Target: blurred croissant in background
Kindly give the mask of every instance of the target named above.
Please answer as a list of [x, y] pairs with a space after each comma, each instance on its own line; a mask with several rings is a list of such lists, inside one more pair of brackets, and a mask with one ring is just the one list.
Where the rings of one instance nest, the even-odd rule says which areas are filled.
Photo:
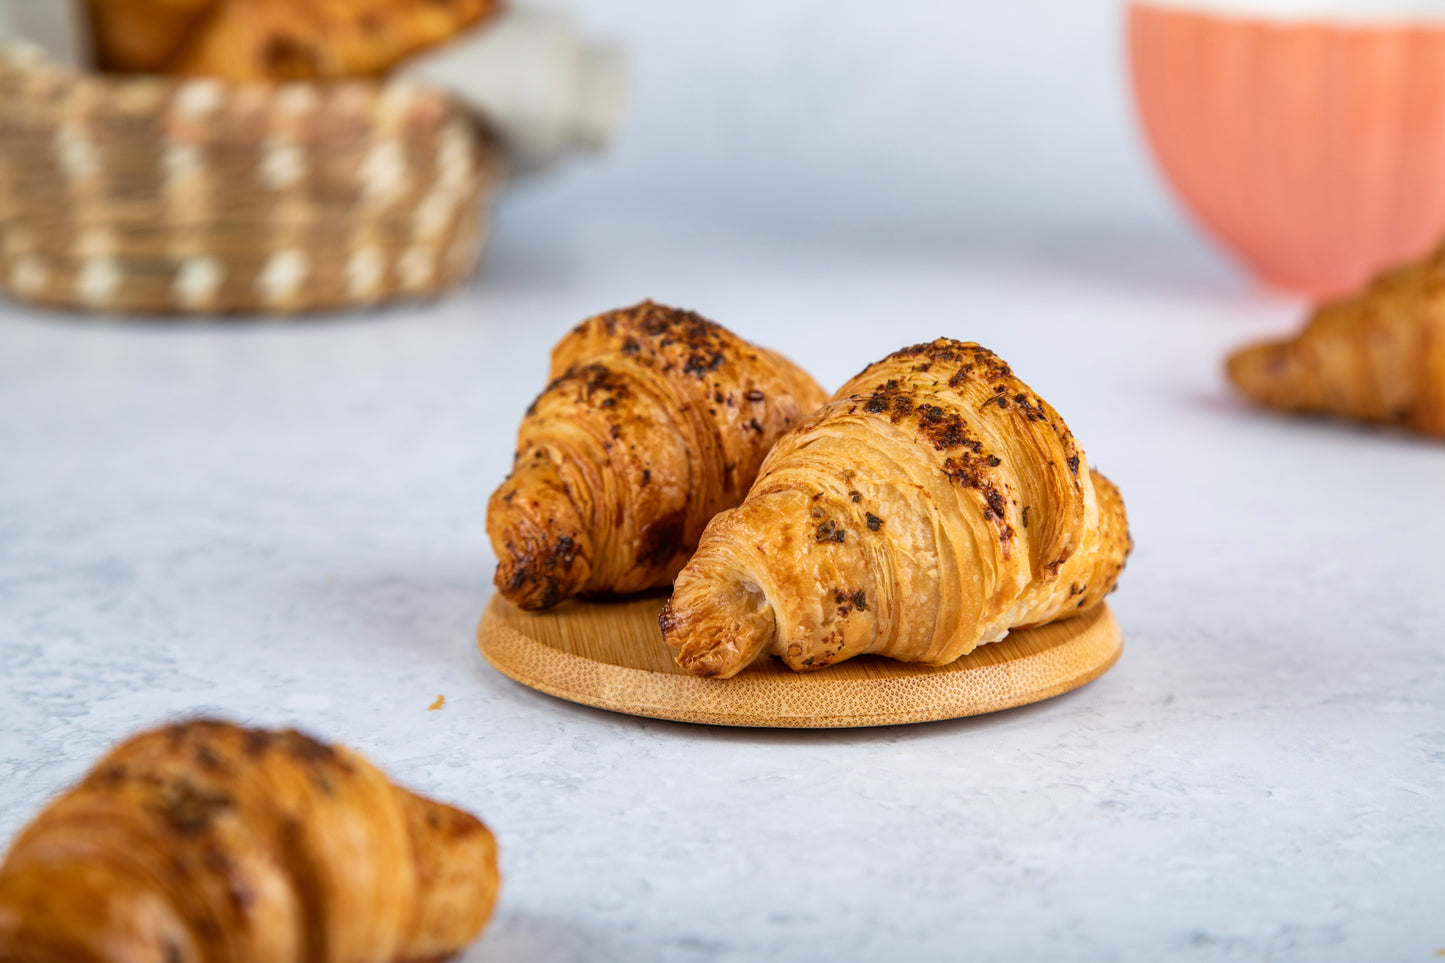
[[1444, 246], [1424, 260], [1384, 274], [1355, 296], [1324, 305], [1315, 311], [1303, 332], [1293, 339], [1254, 345], [1235, 353], [1228, 361], [1228, 372], [1235, 385], [1247, 396], [1265, 406], [1303, 412], [1325, 413], [1374, 422], [1393, 424], [1445, 437], [1445, 250]]
[[321, 80], [382, 75], [407, 58], [450, 39], [497, 12], [500, 0], [90, 0], [98, 59], [104, 69], [120, 72], [157, 72], [214, 77], [233, 82]]
[[104, 70], [122, 73], [146, 73], [161, 72], [167, 69], [217, 0], [90, 0], [89, 8], [99, 66]]

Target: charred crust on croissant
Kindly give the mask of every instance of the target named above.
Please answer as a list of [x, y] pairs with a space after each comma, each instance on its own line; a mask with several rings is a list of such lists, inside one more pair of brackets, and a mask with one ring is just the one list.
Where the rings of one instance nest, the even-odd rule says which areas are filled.
[[[635, 335], [626, 337], [618, 349], [625, 355], [636, 357], [645, 352], [653, 358], [665, 358], [666, 363], [678, 366], [683, 373], [700, 380], [726, 363], [735, 337], [723, 327], [693, 312], [669, 307], [648, 300], [630, 309], [623, 309], [600, 317], [609, 334], [615, 334], [620, 324], [630, 324], [652, 342], [647, 345]], [[583, 334], [597, 319], [588, 319], [575, 328], [573, 334]]]
[[867, 607], [866, 593], [864, 589], [859, 589], [850, 591], [846, 589], [833, 589], [833, 595], [834, 601], [837, 606], [837, 616], [844, 619], [853, 611], [866, 611]]
[[664, 605], [663, 609], [659, 615], [658, 620], [659, 629], [662, 635], [666, 637], [670, 635], [676, 626], [676, 621], [671, 604], [670, 598]]
[[[562, 574], [570, 571], [578, 553], [572, 536], [562, 535], [555, 542], [547, 543], [541, 551], [529, 550], [524, 553], [513, 550], [509, 542], [509, 558], [517, 558], [524, 554], [528, 564], [515, 567], [506, 579], [508, 591], [516, 596], [529, 595], [537, 597], [540, 608], [550, 607], [560, 601], [564, 590]], [[528, 585], [535, 586], [535, 591], [525, 592]]]
[[[992, 452], [985, 454], [983, 442], [972, 434], [960, 413], [928, 400], [937, 393], [937, 381], [931, 387], [914, 380], [905, 386], [898, 378], [890, 378], [877, 385], [862, 406], [865, 413], [887, 416], [894, 425], [915, 417], [918, 434], [938, 451], [962, 450], [945, 461], [943, 471], [963, 486], [981, 491], [988, 517], [998, 524], [1000, 541], [1007, 545], [1015, 533], [1006, 520], [1005, 498], [991, 469], [1001, 467], [1001, 458]], [[972, 380], [990, 383], [994, 393], [983, 407], [995, 406], [1000, 412], [1014, 411], [1030, 422], [1044, 422], [1053, 430], [1069, 453], [1066, 463], [1077, 477], [1080, 460], [1072, 434], [1049, 408], [1014, 377], [1012, 368], [985, 347], [939, 339], [900, 350], [864, 370], [859, 377], [887, 362], [902, 359], [926, 358], [926, 362], [913, 367], [919, 373], [928, 373], [934, 364], [961, 364], [946, 384], [956, 391]]]
[[637, 553], [637, 562], [655, 567], [661, 565], [674, 556], [682, 545], [686, 520], [686, 512], [679, 510], [644, 524], [641, 529]]

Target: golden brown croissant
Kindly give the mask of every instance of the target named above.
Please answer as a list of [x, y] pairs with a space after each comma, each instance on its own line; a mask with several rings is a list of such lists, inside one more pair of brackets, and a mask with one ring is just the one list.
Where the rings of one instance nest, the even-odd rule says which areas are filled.
[[1243, 393], [1261, 404], [1295, 411], [1329, 413], [1375, 422], [1393, 423], [1436, 435], [1445, 435], [1445, 250], [1444, 246], [1427, 259], [1380, 276], [1358, 295], [1319, 307], [1302, 333], [1293, 340], [1255, 345], [1233, 355], [1228, 361], [1228, 374]]
[[98, 60], [103, 69], [115, 72], [159, 72], [169, 64], [217, 0], [90, 0], [89, 9]]
[[778, 354], [753, 345], [698, 315], [648, 302], [586, 320], [559, 343], [553, 351], [550, 384], [530, 408], [520, 428], [514, 471], [491, 497], [486, 525], [499, 562], [495, 582], [501, 594], [524, 609], [542, 609], [579, 594], [627, 593], [667, 585], [689, 555], [711, 516], [740, 502], [770, 446], [827, 396], [808, 375]]
[[454, 954], [477, 936], [489, 917], [498, 889], [495, 843], [484, 825], [466, 813], [401, 790], [359, 755], [291, 731], [270, 732], [198, 720], [141, 734], [116, 748], [77, 786], [54, 802], [20, 833], [0, 869], [0, 961], [145, 963], [347, 963], [439, 960]]
[[219, 5], [173, 64], [178, 73], [219, 77], [234, 82], [277, 80], [318, 80], [381, 75], [406, 58], [445, 41], [497, 11], [499, 0], [219, 0]]
[[796, 670], [818, 669], [867, 652], [910, 662], [946, 664], [1011, 630], [1063, 619], [1100, 602], [1117, 580], [1130, 546], [1124, 507], [1116, 487], [1090, 469], [1061, 417], [991, 352], [975, 344], [942, 339], [897, 352], [862, 372], [774, 447], [743, 504], [712, 519], [694, 556], [676, 579], [674, 593], [660, 619], [665, 640], [679, 650], [678, 664], [698, 675], [730, 677], [767, 652]]

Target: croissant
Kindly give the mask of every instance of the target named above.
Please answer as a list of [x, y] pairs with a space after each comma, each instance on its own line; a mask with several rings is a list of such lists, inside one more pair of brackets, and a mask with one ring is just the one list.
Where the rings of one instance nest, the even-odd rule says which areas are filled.
[[1011, 631], [1069, 617], [1098, 603], [1113, 589], [1131, 546], [1122, 498], [1110, 481], [1090, 470], [1063, 419], [994, 354], [976, 344], [943, 339], [899, 351], [864, 370], [774, 447], [743, 504], [712, 519], [659, 619], [665, 640], [678, 650], [677, 664], [699, 676], [730, 677], [767, 652], [797, 671], [815, 670], [868, 652], [909, 662], [943, 665]]
[[499, 10], [499, 0], [217, 0], [218, 6], [172, 65], [177, 73], [218, 77], [233, 82], [280, 80], [320, 80], [381, 75], [406, 58], [445, 41]]
[[499, 887], [494, 839], [483, 824], [464, 812], [401, 790], [359, 755], [291, 731], [272, 732], [197, 720], [140, 734], [114, 749], [77, 786], [51, 804], [16, 839], [0, 869], [0, 960], [186, 963], [193, 961], [244, 963], [383, 963], [447, 959], [476, 937], [489, 917]]
[[168, 65], [217, 0], [90, 0], [88, 6], [98, 61], [105, 70], [117, 72], [159, 72]]
[[1445, 435], [1445, 250], [1444, 246], [1424, 260], [1384, 274], [1354, 296], [1318, 308], [1302, 333], [1292, 340], [1260, 344], [1243, 349], [1228, 359], [1228, 372], [1235, 385], [1247, 396], [1263, 405], [1297, 411], [1337, 414], [1367, 421], [1396, 424], [1435, 435]]
[[740, 502], [770, 446], [790, 427], [827, 399], [812, 379], [777, 353], [752, 345], [699, 315], [648, 302], [585, 320], [553, 349], [550, 383], [528, 411], [521, 426], [513, 472], [491, 497], [486, 525], [499, 562], [494, 583], [502, 595], [523, 609], [542, 609], [576, 595], [621, 594], [668, 585], [692, 551], [711, 516]]

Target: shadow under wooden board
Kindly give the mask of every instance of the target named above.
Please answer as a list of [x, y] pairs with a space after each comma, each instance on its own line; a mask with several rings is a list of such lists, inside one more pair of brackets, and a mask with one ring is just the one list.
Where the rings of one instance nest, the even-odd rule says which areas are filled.
[[1070, 620], [1012, 633], [1001, 642], [986, 645], [944, 667], [916, 665], [870, 656], [858, 657], [817, 672], [796, 674], [776, 659], [762, 659], [732, 679], [703, 679], [685, 673], [673, 663], [673, 651], [663, 642], [656, 622], [665, 600], [658, 597], [603, 604], [570, 602], [543, 613], [524, 613], [497, 594], [488, 605], [477, 632], [482, 654], [498, 671], [527, 686], [565, 700], [622, 713], [684, 722], [753, 727], [830, 728], [901, 724], [950, 719], [1024, 705], [1067, 692], [1096, 678], [1116, 662], [1122, 650], [1122, 638], [1111, 611], [1103, 604]]

